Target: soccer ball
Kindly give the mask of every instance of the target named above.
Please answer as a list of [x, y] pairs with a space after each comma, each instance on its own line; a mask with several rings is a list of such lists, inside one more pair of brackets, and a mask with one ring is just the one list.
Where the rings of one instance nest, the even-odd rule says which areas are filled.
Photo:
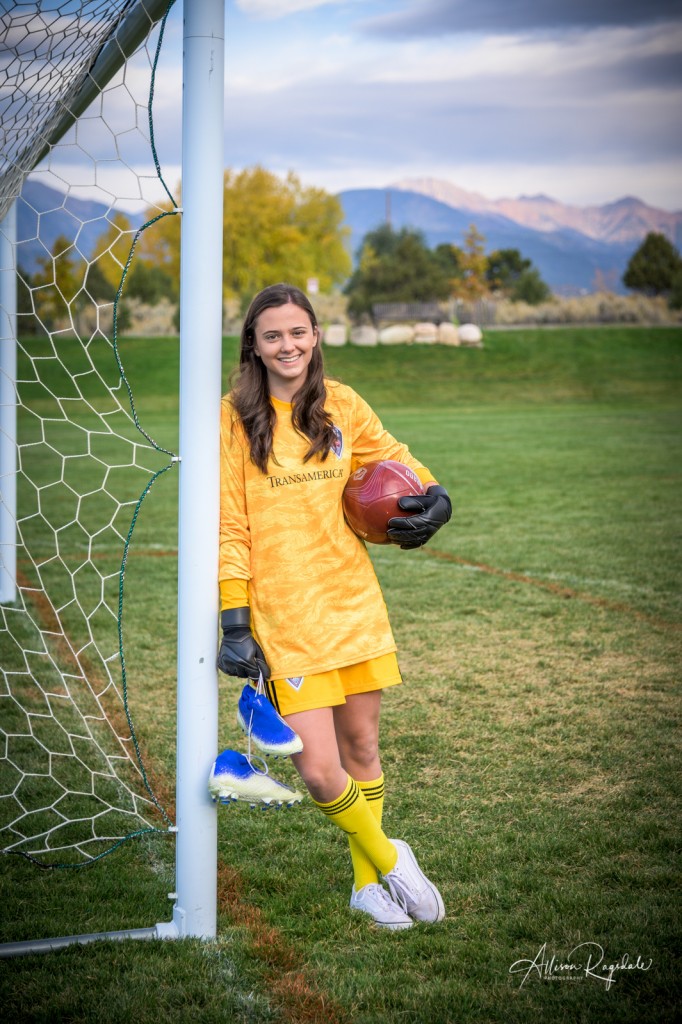
[[368, 463], [358, 468], [350, 477], [343, 491], [343, 509], [346, 520], [353, 531], [364, 540], [370, 543], [383, 544], [391, 543], [387, 534], [388, 522], [391, 518], [408, 516], [413, 513], [403, 511], [398, 505], [398, 498], [405, 496], [421, 495], [425, 493], [419, 478], [413, 470], [402, 463], [390, 459]]

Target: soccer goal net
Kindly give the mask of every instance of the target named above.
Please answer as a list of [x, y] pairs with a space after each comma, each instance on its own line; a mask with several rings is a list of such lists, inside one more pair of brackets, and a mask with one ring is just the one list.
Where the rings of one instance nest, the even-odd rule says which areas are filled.
[[173, 828], [170, 813], [154, 791], [136, 730], [126, 654], [126, 567], [138, 533], [148, 545], [153, 531], [144, 530], [144, 501], [158, 481], [177, 466], [172, 443], [153, 434], [130, 372], [121, 332], [129, 315], [125, 288], [135, 270], [137, 244], [176, 208], [161, 175], [153, 138], [153, 89], [169, 0], [48, 0], [26, 3], [16, 0], [3, 8], [0, 29], [2, 155], [0, 159], [1, 329], [0, 476], [0, 849], [47, 866], [84, 865], [104, 856], [132, 836]]

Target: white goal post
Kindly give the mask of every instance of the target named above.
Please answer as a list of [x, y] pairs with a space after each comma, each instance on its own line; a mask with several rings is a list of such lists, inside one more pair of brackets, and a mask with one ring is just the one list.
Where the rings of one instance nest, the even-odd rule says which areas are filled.
[[16, 235], [16, 205], [13, 201], [0, 224], [0, 603], [16, 600], [16, 457], [17, 425], [15, 387], [17, 372], [16, 326], [17, 287], [14, 258]]
[[177, 897], [172, 922], [176, 934], [208, 937], [216, 934], [217, 876], [217, 812], [208, 795], [206, 753], [213, 759], [218, 743], [218, 698], [216, 656], [216, 590], [218, 574], [219, 502], [219, 426], [221, 391], [224, 47], [224, 0], [185, 0], [183, 75], [182, 233], [181, 240], [180, 343], [180, 446], [178, 593], [177, 827], [176, 870]]
[[[217, 814], [206, 784], [218, 741], [218, 694], [216, 660], [219, 491], [219, 421], [221, 393], [224, 46], [224, 0], [184, 0], [183, 57], [181, 256], [180, 285], [180, 436], [179, 440], [177, 734], [176, 815], [176, 874], [172, 920], [147, 928], [5, 944], [0, 956], [38, 952], [98, 939], [215, 937], [217, 925]], [[0, 231], [0, 311], [2, 406], [2, 489], [0, 602], [12, 602], [16, 583], [11, 547], [16, 512], [14, 454], [16, 422], [12, 398], [16, 376], [15, 329], [16, 297], [12, 245], [15, 206], [5, 203]], [[170, 0], [139, 0], [129, 4], [113, 38], [105, 45], [83, 79], [79, 91], [59, 104], [62, 110], [28, 156], [21, 153], [19, 185], [46, 152], [56, 142], [167, 11]]]

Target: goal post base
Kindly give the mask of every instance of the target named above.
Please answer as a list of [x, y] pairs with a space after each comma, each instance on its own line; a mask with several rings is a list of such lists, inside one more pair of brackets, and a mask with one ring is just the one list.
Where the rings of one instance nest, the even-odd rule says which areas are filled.
[[0, 944], [0, 960], [19, 956], [54, 952], [72, 945], [86, 945], [101, 941], [154, 940], [170, 940], [182, 938], [174, 921], [164, 923], [160, 923], [152, 927], [57, 937], [5, 943]]

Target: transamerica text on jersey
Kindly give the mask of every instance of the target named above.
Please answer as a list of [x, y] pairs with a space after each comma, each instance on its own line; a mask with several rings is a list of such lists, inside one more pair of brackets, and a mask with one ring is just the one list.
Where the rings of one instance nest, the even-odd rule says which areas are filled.
[[269, 483], [272, 488], [293, 484], [298, 484], [317, 480], [330, 479], [337, 479], [343, 477], [344, 473], [343, 469], [339, 468], [300, 472], [281, 477], [272, 475], [267, 477]]

